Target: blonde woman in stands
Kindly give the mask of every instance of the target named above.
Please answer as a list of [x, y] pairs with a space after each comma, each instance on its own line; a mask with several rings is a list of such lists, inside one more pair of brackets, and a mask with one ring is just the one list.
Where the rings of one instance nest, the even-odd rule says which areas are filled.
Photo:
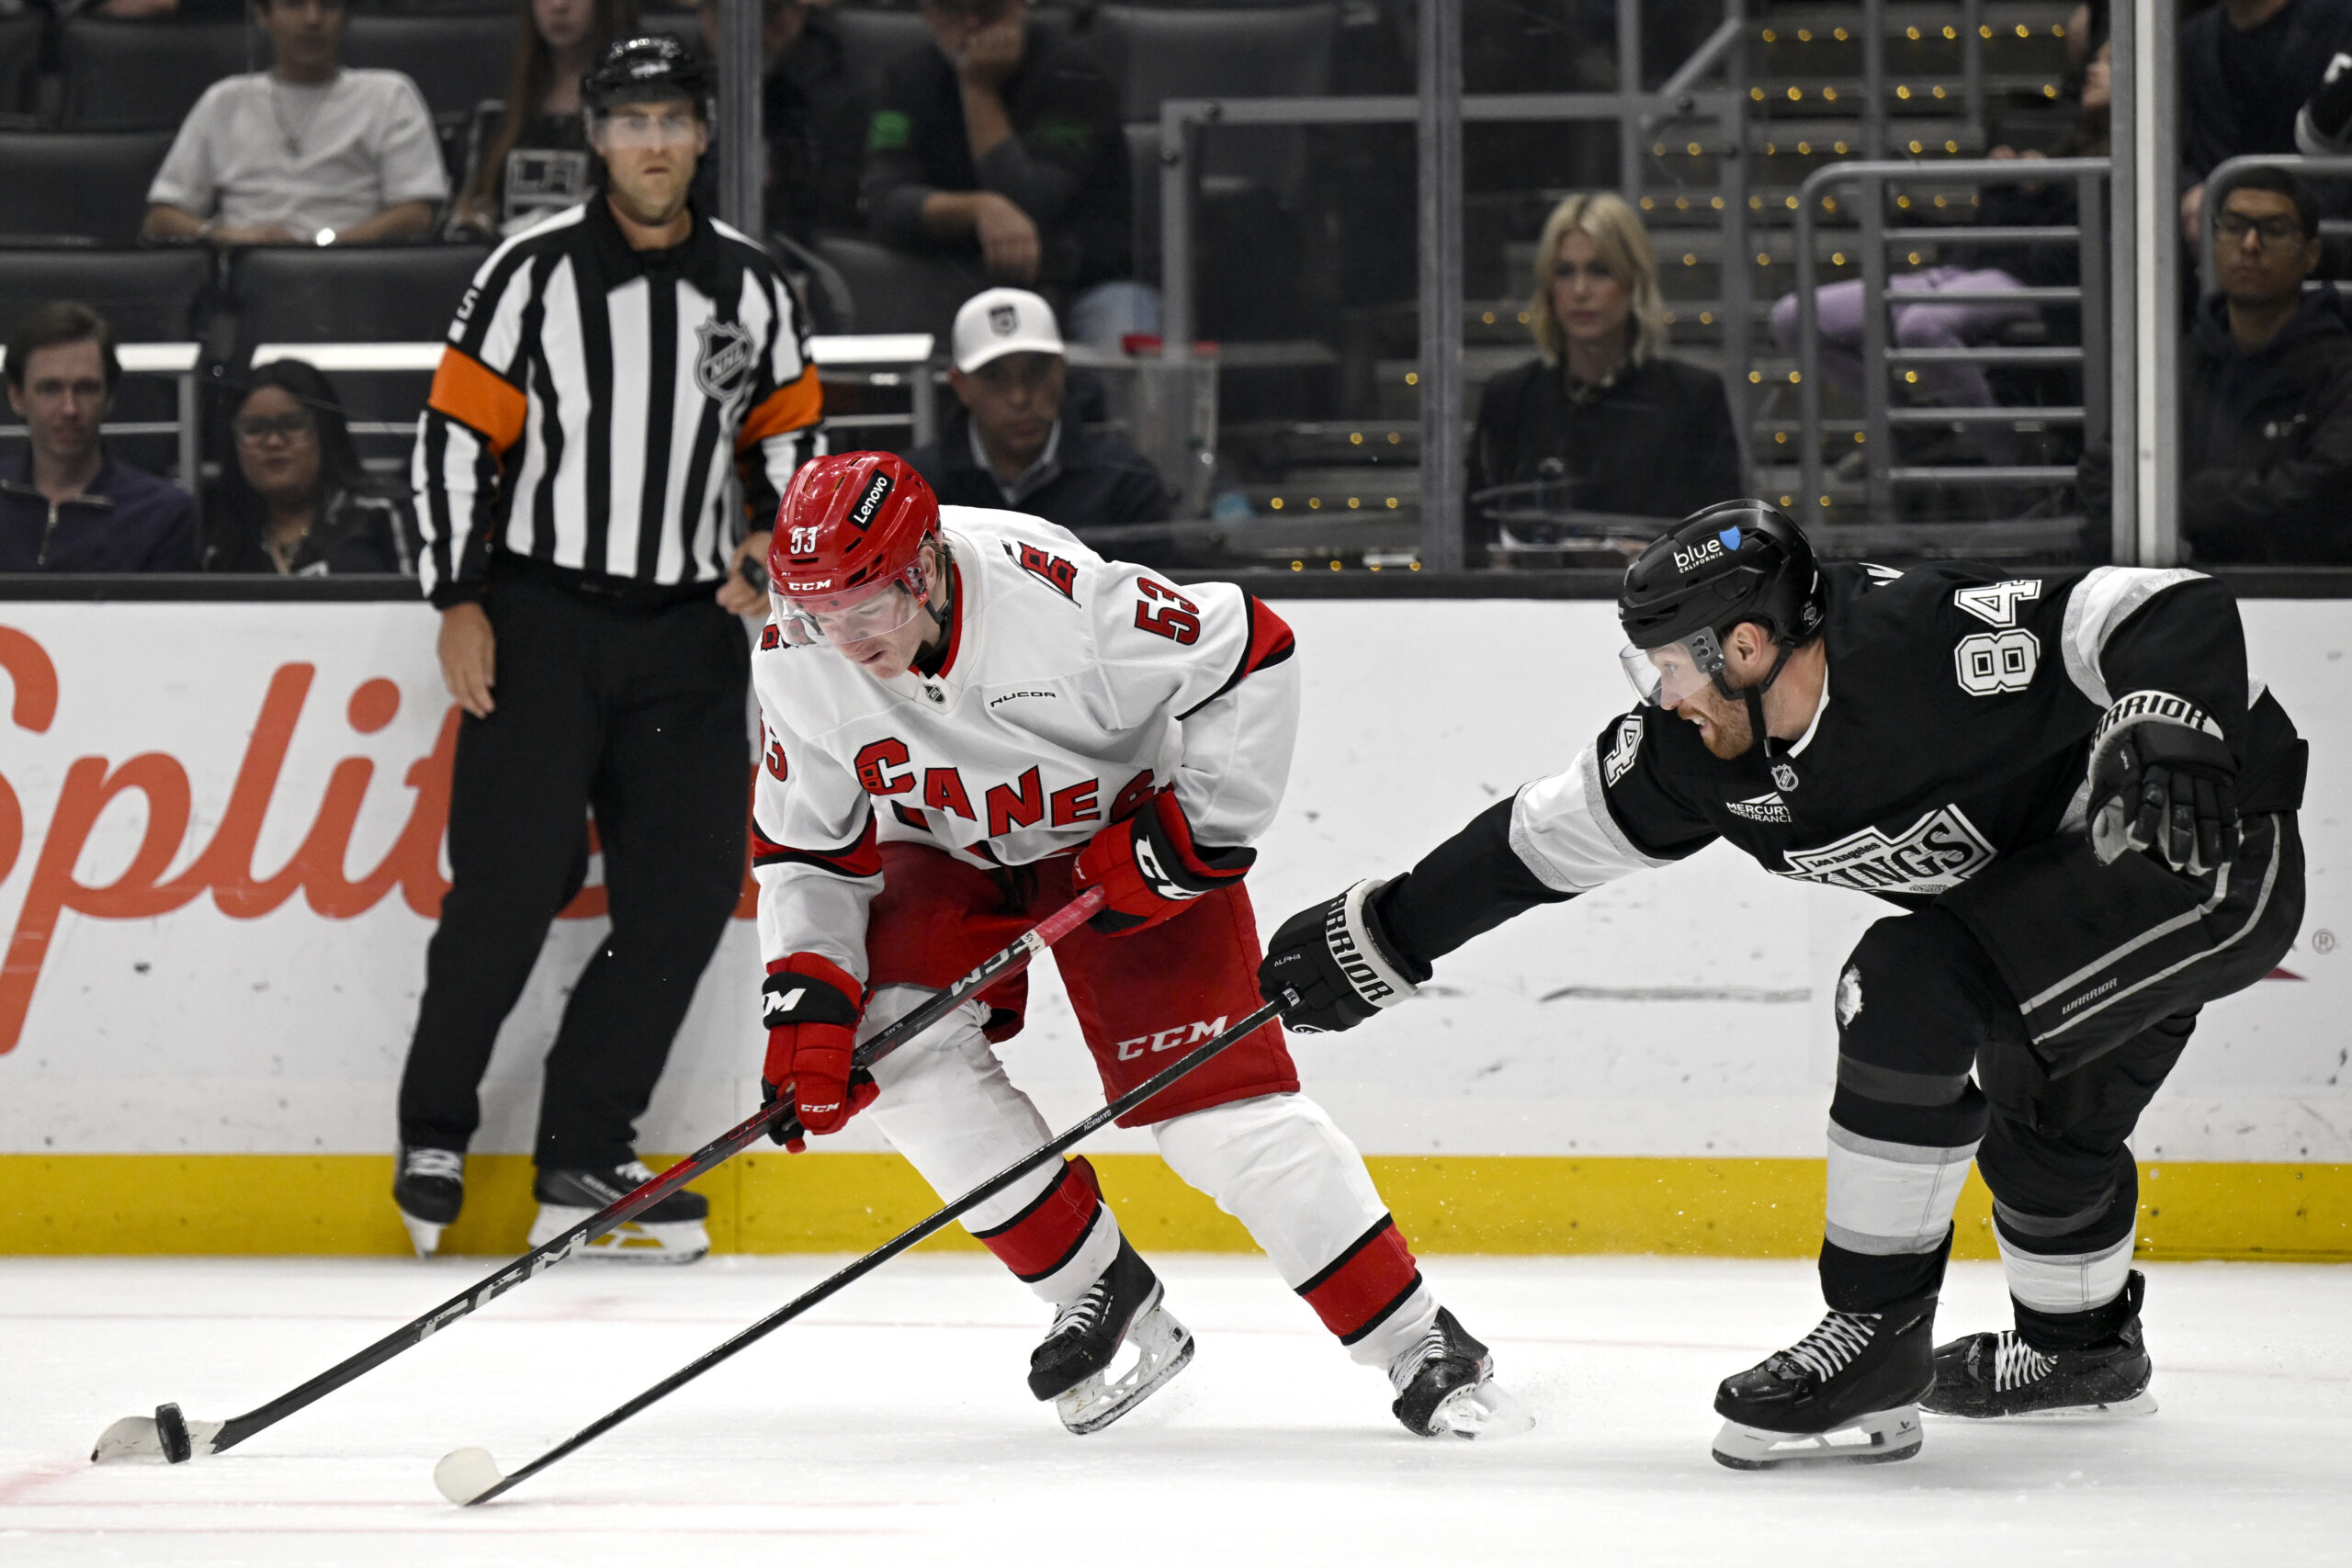
[[[1529, 321], [1538, 357], [1487, 382], [1480, 405], [1469, 463], [1472, 496], [1494, 487], [1544, 480], [1542, 508], [1672, 519], [1742, 492], [1739, 449], [1724, 389], [1716, 374], [1668, 357], [1666, 317], [1650, 237], [1633, 208], [1612, 192], [1571, 195], [1553, 211], [1539, 240]], [[1489, 506], [1475, 500], [1466, 512], [1465, 561], [1478, 565], [1502, 534]]]
[[638, 21], [635, 0], [518, 0], [515, 59], [505, 98], [477, 106], [469, 139], [466, 168], [447, 225], [451, 238], [498, 238], [516, 232], [550, 212], [579, 204], [588, 194], [591, 162], [580, 96], [581, 79], [612, 41], [636, 33]]

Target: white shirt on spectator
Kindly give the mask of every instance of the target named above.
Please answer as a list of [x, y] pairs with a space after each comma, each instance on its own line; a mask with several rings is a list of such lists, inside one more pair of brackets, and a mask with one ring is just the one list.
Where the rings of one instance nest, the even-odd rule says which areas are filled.
[[430, 114], [411, 78], [395, 71], [343, 69], [330, 84], [299, 85], [276, 81], [266, 73], [232, 76], [213, 84], [190, 111], [147, 195], [150, 205], [167, 204], [232, 228], [276, 224], [305, 240], [322, 229], [345, 230], [404, 201], [442, 201], [447, 194], [447, 175]]

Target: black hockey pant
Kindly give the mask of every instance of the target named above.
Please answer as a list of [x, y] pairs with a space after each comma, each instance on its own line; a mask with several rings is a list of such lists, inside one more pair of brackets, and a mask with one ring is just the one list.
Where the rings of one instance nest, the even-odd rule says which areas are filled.
[[624, 1161], [697, 983], [732, 914], [742, 882], [746, 818], [748, 643], [739, 620], [707, 600], [643, 611], [595, 601], [535, 580], [500, 577], [486, 604], [496, 637], [495, 709], [486, 720], [462, 719], [456, 751], [447, 840], [453, 882], [428, 950], [425, 988], [399, 1097], [400, 1134], [406, 1143], [462, 1149], [481, 1122], [477, 1091], [501, 1026], [524, 988], [554, 916], [580, 887], [586, 869], [585, 815], [594, 807], [612, 931], [578, 978], [546, 1061], [535, 1157], [542, 1167], [582, 1168]]
[[2140, 853], [2102, 867], [2078, 833], [2012, 855], [1924, 910], [1875, 922], [1854, 951], [1836, 991], [1840, 1048], [1830, 1118], [1827, 1213], [1819, 1270], [1829, 1306], [1860, 1313], [1939, 1289], [1951, 1245], [1952, 1210], [1973, 1157], [1995, 1200], [1995, 1228], [2021, 1327], [2044, 1348], [2062, 1348], [2067, 1325], [2116, 1299], [2126, 1280], [2136, 1225], [2137, 1172], [2125, 1139], [2187, 1044], [2200, 1006], [2260, 980], [2289, 948], [2303, 907], [2303, 856], [2291, 813], [2247, 818], [2238, 860], [2201, 880], [2177, 875]]

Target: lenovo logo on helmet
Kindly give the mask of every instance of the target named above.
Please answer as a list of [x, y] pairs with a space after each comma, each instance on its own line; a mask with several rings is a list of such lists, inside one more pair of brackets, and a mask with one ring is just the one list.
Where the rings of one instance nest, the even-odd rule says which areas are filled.
[[869, 528], [878, 513], [880, 508], [892, 491], [893, 482], [888, 473], [876, 472], [872, 478], [865, 491], [849, 513], [846, 520], [862, 532]]

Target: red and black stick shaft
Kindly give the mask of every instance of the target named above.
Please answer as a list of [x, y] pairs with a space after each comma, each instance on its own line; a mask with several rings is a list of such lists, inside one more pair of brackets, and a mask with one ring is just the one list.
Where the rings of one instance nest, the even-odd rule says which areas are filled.
[[471, 1506], [495, 1498], [717, 1366], [943, 1228], [1042, 1164], [1056, 1157], [1245, 1039], [1277, 1016], [1279, 1004], [1270, 1002], [1212, 1039], [879, 1247], [859, 1258], [507, 1476], [483, 1463], [485, 1487], [466, 1486], [451, 1463], [458, 1455], [446, 1457], [435, 1478], [451, 1501]]
[[[790, 1124], [795, 1101], [787, 1091], [751, 1117], [598, 1213], [347, 1359], [266, 1404], [225, 1421], [204, 1450], [216, 1453], [233, 1447], [404, 1352], [559, 1262], [769, 1134], [780, 1121]], [[854, 1065], [868, 1067], [984, 990], [1021, 968], [1091, 917], [1104, 901], [1101, 888], [1090, 888], [980, 964], [954, 987], [931, 998], [859, 1046]], [[191, 1457], [183, 1445], [166, 1445], [168, 1456]], [[782, 1129], [788, 1135], [798, 1134], [794, 1122]]]

